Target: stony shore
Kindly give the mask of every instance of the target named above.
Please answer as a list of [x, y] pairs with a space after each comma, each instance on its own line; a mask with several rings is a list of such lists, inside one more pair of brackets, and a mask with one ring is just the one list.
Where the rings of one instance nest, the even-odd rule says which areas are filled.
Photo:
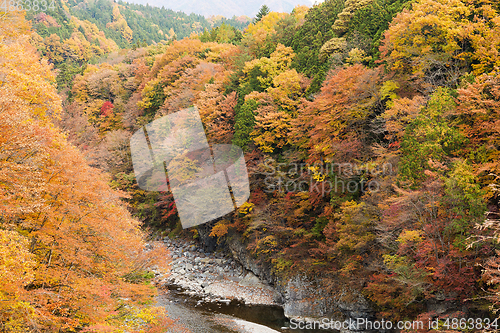
[[261, 281], [252, 273], [246, 270], [236, 261], [219, 253], [207, 253], [196, 245], [194, 241], [164, 238], [163, 242], [170, 252], [172, 259], [170, 272], [165, 275], [157, 274], [155, 281], [159, 287], [177, 286], [185, 290], [186, 294], [201, 298], [198, 303], [211, 302], [228, 303], [234, 300], [242, 302], [248, 305], [278, 305], [279, 295], [272, 287]]

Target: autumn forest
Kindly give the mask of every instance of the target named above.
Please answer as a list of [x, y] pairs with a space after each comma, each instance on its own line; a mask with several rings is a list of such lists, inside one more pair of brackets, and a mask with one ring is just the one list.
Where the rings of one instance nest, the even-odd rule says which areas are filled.
[[[151, 268], [168, 271], [169, 253], [153, 240], [169, 236], [193, 240], [209, 237], [222, 252], [226, 240], [236, 240], [280, 282], [298, 275], [313, 276], [324, 297], [347, 302], [354, 292], [366, 299], [377, 318], [423, 320], [488, 317], [495, 319], [500, 306], [500, 4], [494, 0], [326, 0], [311, 7], [299, 6], [289, 13], [261, 11], [256, 17], [209, 17], [107, 0], [56, 0], [34, 9], [35, 1], [10, 2], [0, 10], [0, 332], [167, 332], [182, 331], [154, 301], [158, 293]], [[210, 144], [235, 144], [244, 150], [252, 194], [247, 202], [233, 213], [201, 226], [182, 229], [172, 193], [140, 190], [133, 171], [129, 141], [133, 133], [155, 119], [192, 106], [198, 109]], [[187, 177], [196, 172], [190, 161], [181, 161], [180, 172]]]

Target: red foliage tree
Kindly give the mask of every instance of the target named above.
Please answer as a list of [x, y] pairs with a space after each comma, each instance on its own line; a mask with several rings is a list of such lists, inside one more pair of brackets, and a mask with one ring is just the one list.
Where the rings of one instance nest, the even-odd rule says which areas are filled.
[[101, 110], [101, 115], [107, 117], [113, 114], [113, 110], [114, 106], [111, 102], [107, 101], [102, 105]]

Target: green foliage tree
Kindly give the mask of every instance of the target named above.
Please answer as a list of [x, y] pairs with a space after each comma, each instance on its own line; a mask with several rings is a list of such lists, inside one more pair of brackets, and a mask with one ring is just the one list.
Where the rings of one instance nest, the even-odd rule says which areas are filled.
[[254, 24], [262, 20], [262, 18], [269, 14], [270, 10], [268, 6], [264, 4], [264, 5], [261, 6], [258, 13], [257, 14], [253, 22]]
[[237, 107], [235, 111], [235, 135], [234, 133], [233, 143], [243, 148], [248, 148], [248, 144], [251, 142], [250, 133], [254, 130], [255, 118], [254, 111], [258, 108], [258, 103], [252, 99], [248, 99], [241, 107]]
[[223, 22], [220, 26], [212, 28], [209, 32], [206, 28], [200, 36], [200, 40], [203, 42], [212, 42], [225, 43], [238, 44], [241, 40], [243, 36], [242, 32], [231, 26]]
[[451, 125], [444, 115], [450, 112], [456, 105], [449, 89], [440, 88], [433, 94], [426, 107], [417, 118], [408, 125], [401, 146], [402, 157], [399, 165], [400, 175], [401, 179], [408, 180], [415, 185], [426, 178], [424, 171], [429, 168], [429, 161], [441, 162], [447, 156], [451, 156], [456, 155], [465, 142], [465, 138], [459, 130]]
[[294, 33], [283, 36], [283, 44], [287, 46], [291, 46], [297, 55], [293, 66], [300, 72], [314, 80], [308, 90], [308, 94], [315, 93], [319, 91], [329, 69], [329, 63], [325, 60], [319, 59], [320, 50], [324, 43], [334, 37], [335, 35], [331, 28], [337, 18], [338, 14], [342, 11], [344, 4], [344, 0], [327, 0], [313, 7], [307, 12], [304, 22], [297, 27]]

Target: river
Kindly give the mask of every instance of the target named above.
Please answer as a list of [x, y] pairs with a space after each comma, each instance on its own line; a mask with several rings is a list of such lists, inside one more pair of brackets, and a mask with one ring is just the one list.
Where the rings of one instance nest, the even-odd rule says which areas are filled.
[[246, 305], [240, 302], [234, 301], [228, 304], [220, 303], [207, 303], [197, 304], [200, 298], [184, 294], [184, 290], [175, 286], [170, 286], [167, 290], [158, 297], [158, 305], [162, 306], [167, 310], [169, 317], [175, 320], [181, 325], [193, 333], [248, 333], [252, 332], [261, 333], [266, 333], [279, 332], [286, 333], [295, 332], [300, 333], [323, 332], [337, 332], [332, 330], [309, 330], [289, 329], [290, 322], [284, 315], [283, 308], [276, 306], [250, 305]]
[[284, 310], [273, 300], [274, 289], [264, 283], [234, 260], [219, 253], [209, 253], [196, 246], [194, 242], [179, 239], [173, 240], [165, 238], [162, 243], [169, 251], [172, 259], [169, 273], [165, 275], [159, 274], [156, 281], [162, 292], [158, 297], [158, 305], [162, 306], [168, 311], [168, 316], [193, 333], [208, 333], [229, 332], [248, 333], [255, 332], [259, 333], [292, 332], [304, 333], [317, 332], [336, 332], [324, 330], [309, 330], [289, 329], [290, 323], [284, 314]]

